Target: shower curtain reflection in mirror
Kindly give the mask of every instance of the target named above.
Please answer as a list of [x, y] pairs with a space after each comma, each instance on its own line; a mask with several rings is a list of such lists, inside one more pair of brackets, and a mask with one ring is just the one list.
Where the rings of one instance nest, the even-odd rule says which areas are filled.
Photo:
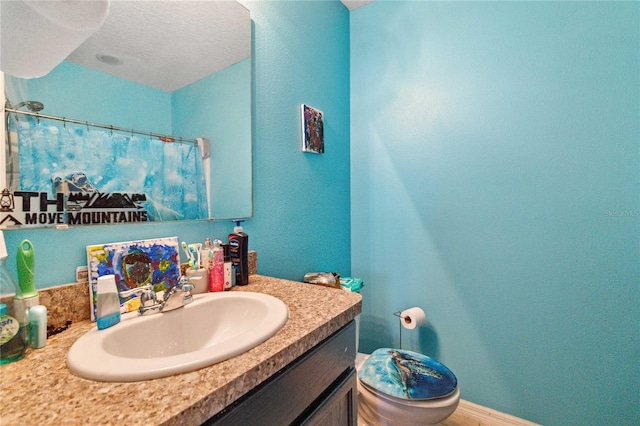
[[52, 124], [30, 118], [26, 120], [18, 120], [19, 187], [21, 191], [47, 192], [53, 196], [56, 192], [119, 193], [146, 194], [144, 206], [150, 221], [201, 219], [208, 217], [207, 194], [203, 171], [202, 155], [198, 146], [190, 143], [167, 142], [154, 138], [129, 134], [86, 126], [63, 124]]

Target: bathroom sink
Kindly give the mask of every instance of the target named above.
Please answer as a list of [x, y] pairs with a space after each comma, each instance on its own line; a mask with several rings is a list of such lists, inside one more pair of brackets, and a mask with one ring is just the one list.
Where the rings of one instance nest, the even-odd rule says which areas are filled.
[[288, 307], [279, 299], [266, 294], [249, 292], [220, 292], [194, 295], [192, 303], [170, 312], [128, 318], [105, 330], [92, 329], [79, 338], [72, 346], [67, 355], [67, 365], [74, 374], [84, 378], [98, 381], [117, 382], [143, 381], [193, 371], [225, 360], [245, 352], [267, 340], [283, 327], [288, 318]]

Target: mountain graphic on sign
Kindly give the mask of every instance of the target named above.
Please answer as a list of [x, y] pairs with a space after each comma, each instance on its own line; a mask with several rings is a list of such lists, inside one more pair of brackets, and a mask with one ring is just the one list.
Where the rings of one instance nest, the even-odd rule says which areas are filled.
[[105, 209], [128, 208], [143, 208], [139, 205], [146, 201], [146, 196], [143, 194], [135, 194], [131, 195], [124, 193], [108, 193], [102, 194], [96, 193], [92, 195], [91, 199], [85, 206], [85, 208]]

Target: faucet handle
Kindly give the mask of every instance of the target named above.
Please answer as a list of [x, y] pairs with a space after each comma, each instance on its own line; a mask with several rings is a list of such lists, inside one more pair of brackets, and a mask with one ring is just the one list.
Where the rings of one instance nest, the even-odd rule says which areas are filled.
[[202, 275], [195, 275], [189, 276], [183, 275], [179, 277], [178, 282], [178, 284], [181, 288], [185, 285], [191, 285], [189, 280], [195, 279], [197, 280], [202, 278]]
[[[157, 298], [155, 291], [152, 291], [148, 292], [144, 292], [140, 295], [141, 305], [144, 306], [150, 306], [154, 305], [158, 303]], [[151, 302], [151, 304], [148, 303]]]
[[184, 293], [184, 305], [191, 303], [193, 299], [193, 295], [191, 293], [195, 288], [194, 284], [190, 283], [190, 279], [198, 279], [202, 276], [193, 276], [189, 277], [185, 276], [181, 276], [179, 280], [178, 284]]
[[139, 295], [147, 293], [153, 292], [153, 288], [151, 284], [147, 284], [147, 285], [137, 287], [129, 290], [121, 291], [119, 292], [119, 296], [122, 298], [126, 298], [131, 296], [134, 295]]
[[195, 289], [195, 285], [189, 281], [193, 279], [198, 280], [202, 278], [202, 276], [200, 275], [194, 275], [192, 276], [181, 276], [179, 279], [178, 284], [183, 291], [188, 292], [186, 291], [191, 291]]

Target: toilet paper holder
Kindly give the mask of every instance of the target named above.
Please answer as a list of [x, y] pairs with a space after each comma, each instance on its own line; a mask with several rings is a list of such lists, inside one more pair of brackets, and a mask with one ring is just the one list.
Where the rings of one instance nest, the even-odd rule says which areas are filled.
[[403, 321], [408, 320], [410, 321], [410, 318], [404, 317], [402, 315], [402, 311], [398, 311], [393, 313], [393, 315], [398, 317], [399, 323], [399, 349], [402, 349], [402, 327]]
[[398, 317], [399, 321], [399, 349], [402, 349], [402, 329], [405, 328], [410, 329], [414, 329], [419, 326], [425, 324], [425, 315], [423, 310], [417, 307], [415, 307], [402, 311], [398, 311], [393, 313], [394, 316]]

